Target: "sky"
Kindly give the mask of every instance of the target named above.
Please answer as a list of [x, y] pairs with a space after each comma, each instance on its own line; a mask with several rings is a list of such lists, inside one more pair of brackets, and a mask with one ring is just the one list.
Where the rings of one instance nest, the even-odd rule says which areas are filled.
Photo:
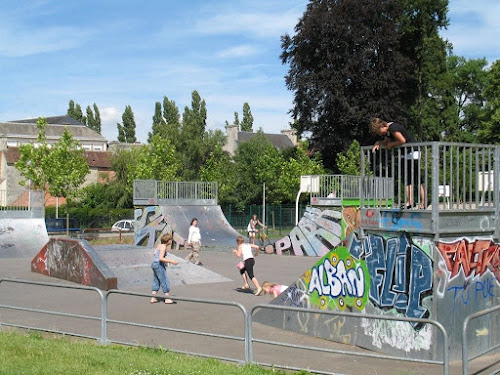
[[[254, 129], [262, 128], [266, 133], [277, 133], [289, 127], [293, 96], [287, 89], [284, 80], [288, 67], [281, 62], [281, 36], [286, 33], [293, 35], [295, 26], [306, 8], [307, 0], [191, 0], [187, 1], [157, 0], [139, 1], [119, 0], [3, 0], [0, 20], [0, 122], [22, 119], [64, 115], [71, 100], [81, 105], [84, 112], [87, 106], [96, 103], [100, 111], [102, 122], [102, 135], [111, 141], [117, 139], [117, 127], [126, 106], [130, 105], [135, 115], [137, 139], [144, 143], [151, 129], [155, 103], [165, 96], [174, 101], [182, 114], [185, 106], [191, 107], [191, 94], [196, 89], [207, 104], [207, 128], [224, 130], [225, 120], [232, 124], [236, 110], [241, 121], [243, 103], [248, 102], [254, 119]], [[449, 9], [450, 26], [441, 34], [453, 44], [455, 54], [469, 58], [486, 58], [490, 64], [500, 58], [498, 39], [500, 35], [500, 0], [450, 0]]]

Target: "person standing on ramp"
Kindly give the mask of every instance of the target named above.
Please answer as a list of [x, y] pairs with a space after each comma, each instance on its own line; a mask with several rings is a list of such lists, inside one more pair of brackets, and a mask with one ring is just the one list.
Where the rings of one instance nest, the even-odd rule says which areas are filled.
[[197, 218], [193, 218], [191, 222], [191, 226], [190, 227], [187, 241], [187, 245], [191, 247], [191, 251], [189, 255], [184, 259], [189, 262], [193, 257], [195, 265], [203, 265], [200, 260], [200, 255], [199, 255], [201, 244], [201, 236], [199, 228], [197, 226], [198, 222]]

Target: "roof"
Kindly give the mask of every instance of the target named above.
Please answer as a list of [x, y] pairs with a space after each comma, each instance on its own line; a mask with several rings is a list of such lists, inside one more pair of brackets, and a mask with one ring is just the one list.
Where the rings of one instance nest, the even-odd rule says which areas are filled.
[[85, 156], [87, 159], [89, 167], [93, 168], [97, 168], [110, 169], [111, 167], [111, 154], [110, 152], [100, 151], [85, 151]]
[[[111, 169], [111, 153], [104, 151], [85, 151], [84, 154], [87, 160], [89, 167], [94, 168]], [[4, 152], [5, 157], [7, 164], [13, 164], [20, 159], [20, 153], [19, 148], [15, 147], [8, 147]]]
[[[283, 134], [270, 134], [264, 133], [264, 135], [271, 143], [275, 148], [279, 150], [283, 150], [289, 148], [295, 147], [292, 141], [287, 135]], [[253, 137], [258, 133], [248, 132], [244, 132], [240, 131], [238, 134], [238, 143], [248, 142]]]
[[[77, 125], [84, 126], [86, 125], [73, 118], [67, 115], [61, 115], [63, 116], [59, 116], [45, 117], [45, 119], [48, 124], [55, 125]], [[38, 118], [33, 118], [35, 119], [28, 119], [20, 120], [8, 121], [14, 123], [32, 124], [36, 124], [38, 120]]]
[[[107, 142], [106, 138], [86, 126], [81, 124], [72, 125], [50, 124], [46, 128], [46, 134], [47, 140], [58, 140], [63, 134], [65, 129], [67, 129], [74, 139], [79, 141], [84, 140]], [[39, 131], [36, 124], [25, 122], [4, 122], [0, 124], [0, 137], [19, 138], [26, 138], [35, 140], [38, 137]]]

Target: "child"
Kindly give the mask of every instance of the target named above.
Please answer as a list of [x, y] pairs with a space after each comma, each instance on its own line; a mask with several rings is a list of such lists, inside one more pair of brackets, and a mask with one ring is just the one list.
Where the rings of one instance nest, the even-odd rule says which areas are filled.
[[197, 218], [193, 218], [191, 222], [191, 226], [190, 226], [188, 235], [187, 244], [191, 246], [191, 251], [189, 255], [184, 259], [189, 262], [191, 258], [194, 258], [194, 263], [201, 266], [203, 265], [200, 260], [199, 256], [201, 244], [201, 236], [199, 228], [197, 226], [198, 222]]
[[265, 227], [263, 223], [261, 223], [256, 214], [253, 214], [251, 218], [247, 227], [247, 230], [251, 244], [255, 243], [256, 232], [258, 232], [257, 225], [260, 225], [263, 230]]
[[248, 275], [248, 276], [257, 289], [254, 295], [258, 296], [262, 293], [262, 289], [257, 279], [254, 275], [253, 270], [255, 263], [254, 254], [252, 249], [256, 249], [255, 256], [257, 255], [259, 250], [259, 246], [252, 244], [248, 243], [244, 243], [244, 237], [238, 236], [236, 240], [238, 247], [237, 249], [233, 249], [232, 251], [237, 257], [241, 256], [244, 263], [244, 268], [240, 269], [240, 273], [243, 279], [244, 283], [242, 289], [250, 289], [245, 271]]
[[267, 294], [270, 294], [275, 298], [288, 288], [288, 287], [289, 286], [276, 284], [265, 281], [262, 285], [263, 292]]
[[[161, 244], [155, 249], [154, 254], [154, 259], [151, 265], [153, 272], [153, 281], [152, 292], [153, 296], [150, 302], [155, 304], [159, 300], [155, 297], [160, 287], [160, 285], [167, 298], [169, 296], [170, 286], [170, 282], [165, 268], [166, 263], [170, 263], [174, 265], [179, 264], [175, 259], [166, 259], [167, 253], [167, 248], [172, 242], [172, 234], [168, 233], [163, 235], [160, 240]], [[165, 299], [165, 304], [175, 304], [176, 302], [168, 298]]]

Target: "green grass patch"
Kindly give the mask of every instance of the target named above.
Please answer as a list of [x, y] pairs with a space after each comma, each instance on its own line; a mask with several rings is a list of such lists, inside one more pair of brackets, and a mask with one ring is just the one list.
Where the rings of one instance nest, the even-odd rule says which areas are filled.
[[[71, 339], [66, 337], [45, 335], [34, 333], [23, 334], [12, 331], [7, 332], [3, 331], [0, 335], [0, 374], [17, 375], [25, 374], [36, 375], [85, 375], [91, 374], [108, 375], [211, 375], [226, 374], [253, 375], [284, 374], [289, 373], [282, 370], [266, 369], [253, 365], [239, 365], [227, 363], [218, 360], [199, 358], [173, 353], [163, 349], [140, 348], [113, 345], [107, 346], [101, 346], [96, 343]], [[309, 374], [302, 370], [299, 374]]]

